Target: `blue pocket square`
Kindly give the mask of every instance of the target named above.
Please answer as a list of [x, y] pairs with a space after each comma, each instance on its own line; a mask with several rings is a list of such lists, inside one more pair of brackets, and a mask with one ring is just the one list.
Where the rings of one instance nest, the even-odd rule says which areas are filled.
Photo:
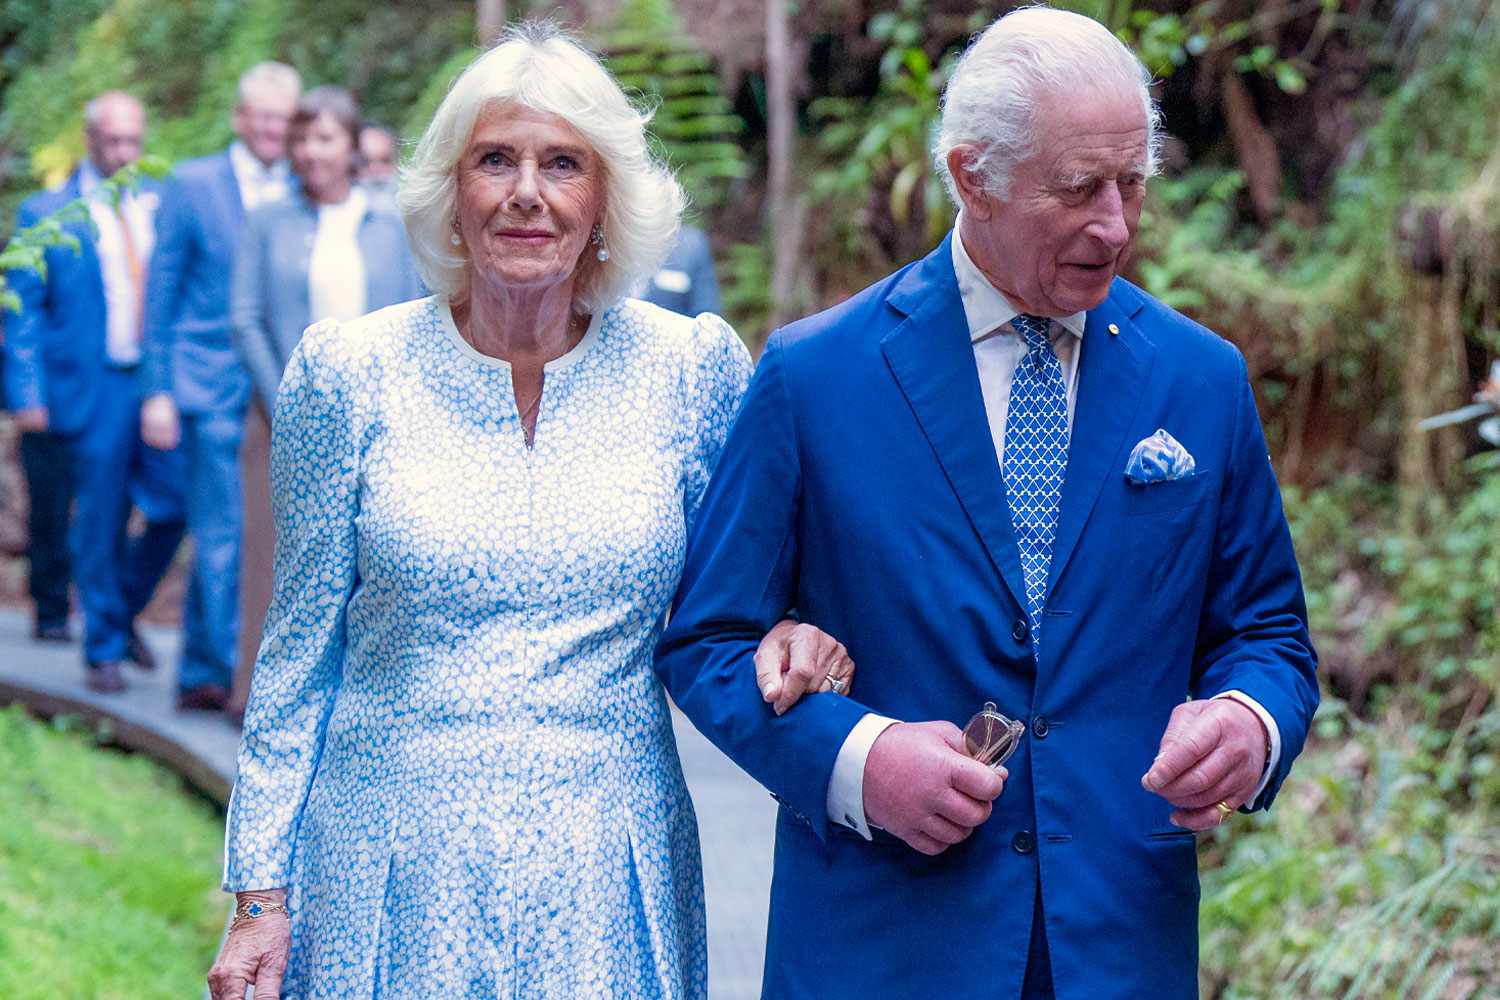
[[1133, 449], [1124, 474], [1131, 482], [1144, 485], [1186, 478], [1195, 472], [1196, 464], [1191, 454], [1164, 429], [1158, 429], [1154, 434], [1140, 441]]

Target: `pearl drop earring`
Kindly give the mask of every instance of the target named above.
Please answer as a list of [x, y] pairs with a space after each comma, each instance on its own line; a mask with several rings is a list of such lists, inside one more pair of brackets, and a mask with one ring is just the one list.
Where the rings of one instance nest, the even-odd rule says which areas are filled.
[[459, 232], [458, 221], [455, 217], [452, 223], [453, 232], [450, 237], [450, 242], [453, 247], [458, 247], [462, 245], [462, 239]]
[[598, 247], [596, 253], [596, 257], [599, 262], [607, 262], [610, 258], [610, 252], [604, 245], [603, 229], [600, 225], [596, 224], [593, 228], [590, 238], [590, 243]]

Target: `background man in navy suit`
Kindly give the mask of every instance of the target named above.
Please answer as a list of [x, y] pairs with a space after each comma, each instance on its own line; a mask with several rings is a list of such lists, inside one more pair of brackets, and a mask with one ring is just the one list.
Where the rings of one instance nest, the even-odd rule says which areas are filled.
[[28, 496], [27, 540], [28, 590], [33, 602], [33, 638], [40, 642], [67, 643], [74, 640], [68, 622], [70, 607], [69, 587], [71, 578], [67, 534], [73, 497], [72, 476], [64, 439], [49, 429], [50, 422], [46, 407], [37, 405], [37, 398], [8, 401], [8, 407], [19, 408], [14, 415], [19, 431], [19, 456]]
[[706, 234], [695, 226], [683, 225], [676, 242], [666, 261], [653, 277], [641, 296], [645, 300], [681, 314], [694, 317], [703, 312], [721, 313], [720, 295], [710, 245]]
[[[1271, 802], [1304, 740], [1318, 697], [1300, 579], [1243, 360], [1232, 346], [1115, 276], [1136, 228], [1158, 140], [1147, 72], [1105, 27], [1082, 16], [1034, 7], [1001, 18], [970, 47], [948, 83], [934, 155], [961, 210], [954, 233], [931, 254], [834, 308], [771, 337], [694, 528], [675, 611], [659, 649], [658, 669], [677, 702], [700, 728], [780, 798], [765, 996], [1195, 998], [1198, 890], [1194, 833]], [[851, 698], [817, 693], [783, 716], [787, 693], [807, 680], [753, 660], [757, 640], [790, 608], [846, 645], [860, 672]], [[991, 772], [965, 756], [957, 727], [989, 700], [1030, 727], [1009, 768]]]
[[180, 164], [163, 197], [158, 239], [147, 286], [144, 375], [147, 397], [142, 405], [141, 424], [144, 440], [159, 448], [182, 446], [187, 462], [187, 517], [194, 544], [194, 558], [184, 613], [184, 646], [178, 673], [178, 705], [184, 709], [223, 710], [228, 698], [237, 642], [239, 553], [242, 506], [238, 454], [250, 391], [248, 375], [231, 344], [229, 301], [234, 252], [245, 213], [261, 203], [285, 196], [290, 178], [284, 161], [288, 126], [300, 93], [300, 78], [288, 65], [269, 62], [255, 65], [242, 76], [232, 122], [238, 139], [222, 152]]
[[[139, 433], [142, 296], [154, 239], [153, 218], [160, 194], [149, 182], [112, 205], [104, 196], [91, 201], [92, 224], [71, 226], [81, 251], [60, 248], [47, 251], [47, 278], [28, 271], [13, 272], [11, 280], [23, 309], [10, 325], [6, 345], [6, 393], [23, 433], [47, 436], [42, 451], [33, 446], [26, 462], [32, 490], [57, 518], [65, 516], [67, 502], [60, 477], [71, 474], [78, 498], [69, 534], [73, 568], [85, 616], [85, 657], [90, 688], [106, 692], [124, 690], [121, 662], [128, 659], [149, 670], [155, 663], [132, 626], [171, 560], [184, 532], [180, 454], [142, 444]], [[141, 156], [146, 120], [143, 106], [127, 93], [109, 92], [92, 99], [85, 111], [87, 158], [62, 188], [28, 198], [18, 213], [17, 227], [27, 226], [77, 197], [89, 197], [105, 179]], [[133, 501], [146, 517], [145, 533], [127, 539], [126, 525]]]

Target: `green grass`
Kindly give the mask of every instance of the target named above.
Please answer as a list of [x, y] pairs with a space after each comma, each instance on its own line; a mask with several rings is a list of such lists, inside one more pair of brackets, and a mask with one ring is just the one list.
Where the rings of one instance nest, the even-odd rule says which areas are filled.
[[226, 898], [218, 890], [223, 821], [214, 806], [186, 792], [177, 777], [147, 759], [96, 748], [89, 733], [74, 726], [37, 722], [16, 707], [0, 710], [0, 928], [0, 995], [9, 998], [130, 998], [181, 998], [201, 995], [226, 913]]

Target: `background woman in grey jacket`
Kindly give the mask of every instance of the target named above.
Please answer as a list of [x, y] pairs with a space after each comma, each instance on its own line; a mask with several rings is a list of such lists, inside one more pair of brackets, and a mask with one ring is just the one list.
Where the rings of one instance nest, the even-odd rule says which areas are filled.
[[236, 678], [229, 709], [235, 715], [242, 713], [271, 590], [274, 537], [269, 498], [269, 420], [285, 364], [308, 326], [324, 319], [348, 320], [378, 309], [426, 295], [411, 259], [404, 228], [386, 199], [371, 198], [355, 181], [361, 114], [352, 96], [340, 87], [319, 87], [303, 95], [290, 125], [290, 159], [300, 188], [287, 198], [261, 206], [248, 216], [236, 257], [230, 310], [236, 347], [252, 378], [253, 400], [247, 419], [241, 454], [245, 512], [240, 577], [240, 632]]

